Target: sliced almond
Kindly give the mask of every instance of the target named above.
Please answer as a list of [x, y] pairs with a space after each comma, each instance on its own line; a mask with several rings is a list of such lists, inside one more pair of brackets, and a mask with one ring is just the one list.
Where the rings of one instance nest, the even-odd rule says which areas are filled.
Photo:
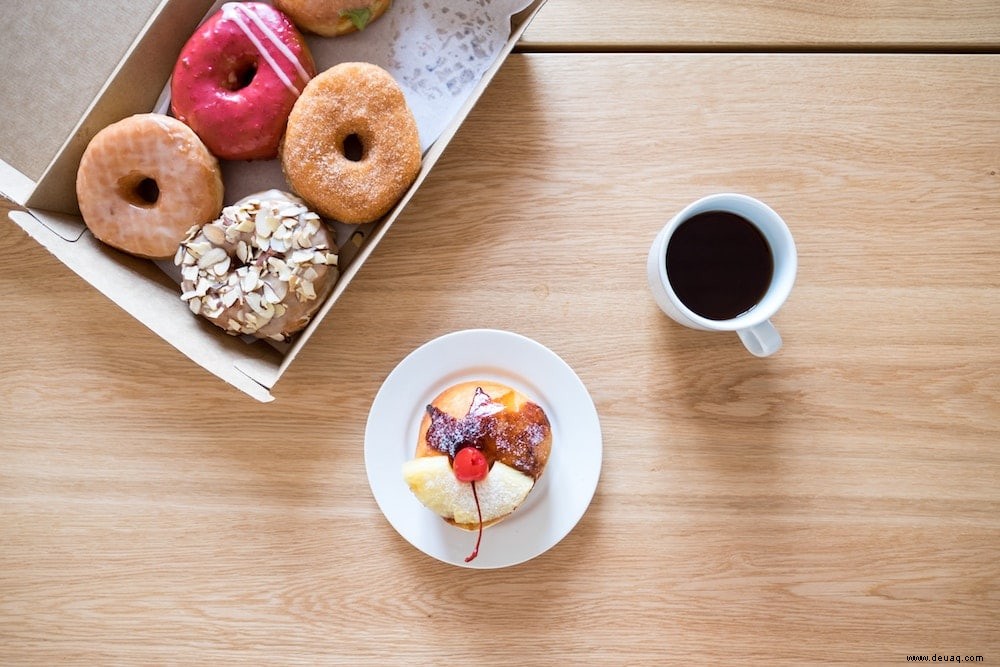
[[231, 288], [222, 294], [222, 303], [228, 308], [233, 306], [241, 297], [241, 290]]
[[206, 241], [195, 241], [188, 244], [187, 247], [188, 251], [197, 259], [199, 258], [212, 249], [211, 244]]
[[278, 211], [278, 214], [283, 217], [288, 217], [295, 218], [302, 214], [307, 213], [308, 209], [298, 204], [292, 203], [288, 203], [281, 206]]
[[221, 248], [212, 248], [200, 257], [197, 264], [199, 268], [204, 268], [215, 265], [228, 257], [227, 253]]
[[267, 220], [268, 216], [266, 211], [260, 210], [256, 213], [255, 220], [255, 225], [254, 230], [256, 235], [262, 238], [268, 238], [271, 234], [272, 230]]
[[262, 292], [263, 298], [265, 302], [273, 304], [281, 300], [277, 296], [277, 295], [270, 283], [264, 281]]
[[241, 233], [239, 231], [235, 225], [225, 226], [225, 231], [224, 235], [227, 244], [233, 244], [237, 242]]
[[277, 303], [283, 301], [287, 295], [288, 289], [288, 283], [284, 281], [278, 280], [268, 284], [275, 296], [274, 302]]
[[260, 283], [260, 277], [259, 270], [254, 266], [249, 266], [241, 281], [241, 287], [245, 293], [249, 293], [256, 289]]
[[259, 311], [261, 307], [261, 303], [262, 295], [256, 292], [247, 292], [244, 297], [247, 304], [255, 311]]
[[203, 232], [208, 241], [218, 246], [224, 245], [226, 242], [226, 234], [224, 230], [215, 224], [210, 224], [203, 227]]
[[187, 266], [183, 266], [181, 269], [181, 276], [183, 280], [192, 282], [196, 281], [199, 273], [199, 268], [195, 265], [191, 265]]
[[209, 318], [215, 319], [222, 315], [224, 308], [220, 300], [216, 297], [209, 296], [204, 298], [202, 301], [202, 314]]
[[313, 283], [307, 280], [301, 281], [297, 290], [298, 293], [301, 298], [306, 301], [312, 300], [316, 298]]
[[267, 324], [274, 317], [275, 311], [274, 307], [272, 304], [262, 301], [260, 310], [256, 311], [262, 321], [262, 325]]

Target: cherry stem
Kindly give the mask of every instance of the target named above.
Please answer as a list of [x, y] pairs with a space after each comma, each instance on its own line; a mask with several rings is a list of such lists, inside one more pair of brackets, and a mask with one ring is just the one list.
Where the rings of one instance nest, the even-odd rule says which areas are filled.
[[471, 554], [465, 558], [465, 562], [469, 562], [477, 557], [483, 532], [483, 523], [481, 509], [478, 498], [475, 481], [472, 481], [471, 484], [479, 519], [479, 530], [475, 546]]

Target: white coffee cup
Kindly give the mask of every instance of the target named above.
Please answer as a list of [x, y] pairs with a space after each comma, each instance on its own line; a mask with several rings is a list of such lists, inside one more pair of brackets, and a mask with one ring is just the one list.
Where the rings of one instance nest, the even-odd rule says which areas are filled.
[[[655, 301], [662, 311], [680, 324], [695, 329], [711, 331], [735, 331], [749, 352], [759, 357], [766, 357], [778, 351], [782, 344], [781, 336], [770, 321], [790, 294], [797, 271], [797, 253], [790, 231], [780, 216], [763, 202], [745, 195], [730, 193], [721, 193], [707, 196], [692, 203], [679, 212], [661, 229], [650, 247], [647, 263], [647, 278]], [[703, 316], [691, 310], [676, 294], [668, 277], [666, 257], [670, 240], [681, 224], [699, 214], [714, 211], [735, 214], [755, 226], [770, 248], [773, 264], [771, 280], [762, 297], [746, 311], [730, 319], [715, 320]]]

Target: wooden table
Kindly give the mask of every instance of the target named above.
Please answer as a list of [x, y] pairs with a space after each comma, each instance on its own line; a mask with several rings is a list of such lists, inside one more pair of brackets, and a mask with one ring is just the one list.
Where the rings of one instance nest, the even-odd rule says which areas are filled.
[[[563, 42], [593, 30], [569, 0], [551, 0], [525, 36], [527, 47], [510, 58], [417, 196], [278, 386], [274, 404], [258, 405], [189, 362], [59, 264], [14, 225], [0, 223], [0, 318], [7, 343], [0, 375], [0, 664], [20, 664], [726, 664], [905, 663], [907, 655], [983, 656], [985, 665], [1000, 662], [1000, 55], [966, 53], [996, 48], [1000, 33], [993, 3], [969, 3], [969, 21], [941, 19], [943, 3], [923, 3], [925, 19], [895, 18], [899, 3], [887, 3], [872, 35], [888, 44], [923, 43], [942, 24], [941, 54], [866, 54], [863, 38], [856, 53], [779, 53], [805, 24], [792, 22], [768, 54], [650, 52], [563, 52]], [[603, 471], [594, 501], [574, 531], [549, 552], [511, 569], [475, 572], [438, 563], [403, 541], [382, 517], [368, 488], [361, 451], [368, 409], [383, 379], [410, 350], [443, 333], [477, 326], [517, 331], [548, 346], [574, 367], [596, 401], [604, 437]], [[786, 217], [799, 247], [797, 287], [775, 320], [785, 339], [784, 350], [766, 361], [749, 356], [732, 335], [694, 332], [668, 321], [648, 298], [643, 261], [654, 234], [675, 211], [703, 194], [732, 190], [758, 196]], [[743, 30], [772, 21], [775, 3], [746, 3]], [[635, 1], [636, 25], [655, 23], [661, 3]], [[831, 29], [866, 31], [862, 10]], [[707, 25], [699, 42], [724, 43], [734, 28], [727, 23], [716, 40]], [[800, 38], [823, 50], [815, 33]]]

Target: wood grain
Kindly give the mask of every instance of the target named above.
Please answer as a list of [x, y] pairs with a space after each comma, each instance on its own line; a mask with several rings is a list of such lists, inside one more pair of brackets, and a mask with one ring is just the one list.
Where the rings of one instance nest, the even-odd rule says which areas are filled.
[[525, 32], [522, 43], [524, 49], [578, 50], [583, 49], [626, 50], [772, 50], [799, 49], [814, 50], [995, 51], [1000, 50], [1000, 4], [992, 0], [951, 1], [943, 0], [853, 0], [826, 3], [820, 0], [746, 0], [736, 3], [723, 0], [632, 0], [622, 3], [610, 3], [606, 0], [549, 0]]
[[[65, 269], [12, 224], [0, 224], [0, 317], [8, 344], [0, 368], [0, 660], [2, 664], [718, 664], [904, 663], [906, 654], [983, 655], [988, 665], [1000, 659], [1000, 338], [1000, 226], [1000, 56], [524, 54], [511, 57], [414, 200], [275, 390], [277, 402], [259, 406], [186, 360]], [[477, 326], [515, 330], [549, 346], [575, 368], [595, 399], [602, 423], [605, 463], [590, 511], [564, 541], [538, 558], [508, 570], [474, 573], [438, 563], [404, 543], [382, 517], [367, 486], [362, 456], [365, 419], [382, 380], [411, 349], [443, 333]], [[656, 310], [645, 287], [644, 255], [656, 231], [680, 207], [705, 193], [742, 191], [767, 201], [787, 219], [798, 244], [801, 270], [790, 300], [775, 319], [787, 346], [773, 359], [754, 359], [730, 335], [698, 333], [675, 325]]]

